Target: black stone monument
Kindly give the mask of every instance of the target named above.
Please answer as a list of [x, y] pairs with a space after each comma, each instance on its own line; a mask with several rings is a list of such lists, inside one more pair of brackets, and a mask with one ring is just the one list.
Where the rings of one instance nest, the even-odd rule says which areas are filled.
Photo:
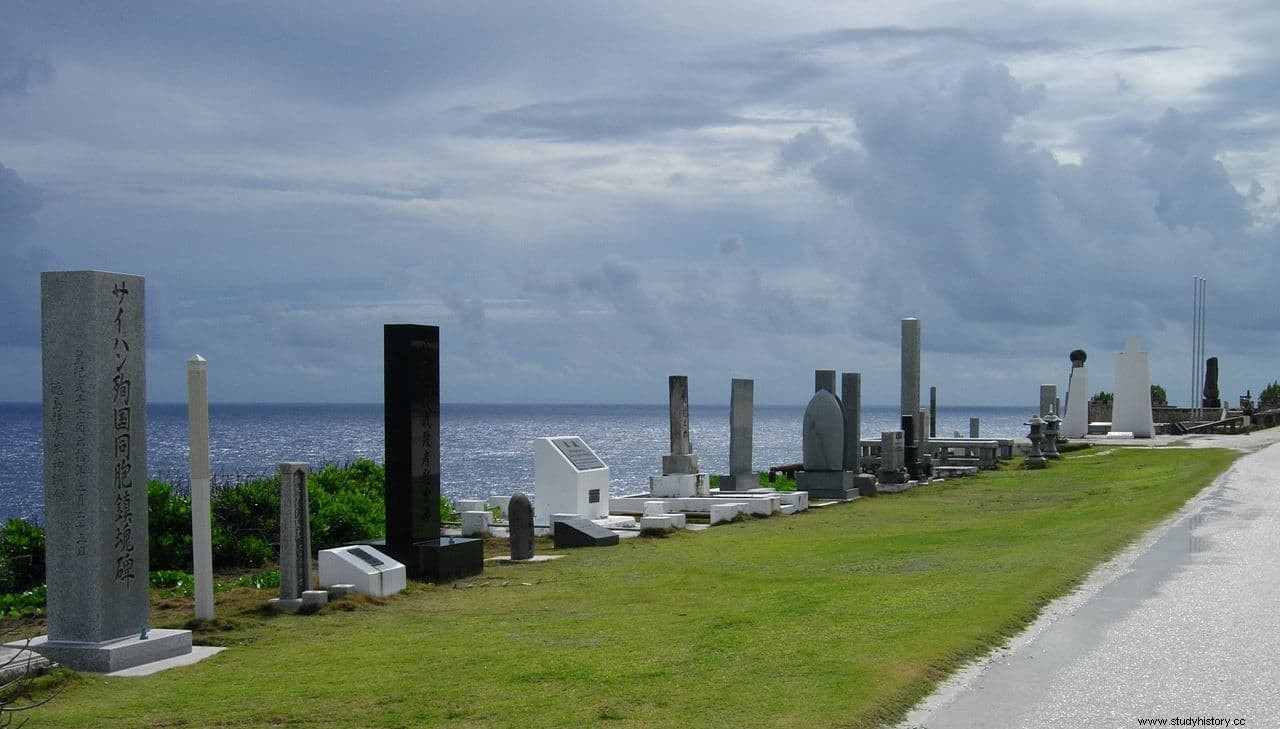
[[1201, 408], [1218, 408], [1222, 407], [1218, 385], [1218, 361], [1217, 357], [1209, 357], [1206, 362], [1202, 402]]
[[405, 565], [410, 578], [439, 582], [480, 573], [483, 568], [483, 542], [479, 539], [441, 537], [440, 486], [440, 442], [439, 327], [405, 324], [384, 324], [384, 384], [386, 552]]
[[917, 445], [915, 435], [915, 418], [911, 415], [902, 415], [900, 422], [904, 437], [904, 455], [905, 465], [910, 479], [918, 480], [921, 474]]

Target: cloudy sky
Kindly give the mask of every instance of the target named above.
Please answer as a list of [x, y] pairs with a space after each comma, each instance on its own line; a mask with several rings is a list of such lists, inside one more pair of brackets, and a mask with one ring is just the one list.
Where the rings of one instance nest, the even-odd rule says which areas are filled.
[[727, 402], [730, 376], [755, 377], [758, 403], [805, 403], [815, 367], [864, 372], [864, 402], [897, 402], [900, 318], [922, 318], [925, 386], [937, 384], [942, 404], [1034, 404], [1040, 382], [1065, 382], [1071, 348], [1089, 350], [1093, 389], [1110, 388], [1115, 353], [1135, 334], [1151, 354], [1153, 376], [1179, 404], [1190, 398], [1192, 276], [1208, 277], [1208, 353], [1221, 357], [1224, 397], [1280, 379], [1280, 255], [1280, 7], [1273, 0], [1124, 2], [689, 2], [95, 3], [2, 0], [0, 21], [0, 400], [39, 400], [39, 270], [97, 268], [147, 276], [149, 398], [182, 401], [185, 358], [197, 351], [209, 358], [214, 401], [380, 401], [382, 323], [415, 322], [442, 326], [444, 399], [456, 402], [664, 402], [667, 373], [689, 373], [695, 402]]

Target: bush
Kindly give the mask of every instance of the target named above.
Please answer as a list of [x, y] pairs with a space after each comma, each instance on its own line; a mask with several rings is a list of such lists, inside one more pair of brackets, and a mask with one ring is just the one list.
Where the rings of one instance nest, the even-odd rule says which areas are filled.
[[278, 548], [279, 530], [279, 476], [244, 482], [218, 492], [211, 500], [212, 535], [211, 540], [214, 566], [258, 568], [274, 560]]
[[1114, 398], [1114, 394], [1106, 391], [1100, 391], [1092, 397], [1090, 401], [1103, 402], [1112, 402]]
[[151, 570], [179, 570], [188, 571], [192, 569], [191, 502], [189, 497], [175, 493], [169, 484], [157, 481], [149, 481], [147, 486], [149, 514], [148, 522], [149, 560]]
[[329, 466], [311, 476], [308, 481], [312, 548], [317, 550], [330, 548], [355, 541], [381, 536], [385, 529], [385, 471], [381, 466], [369, 460], [359, 460], [344, 468]]
[[19, 593], [42, 585], [44, 581], [45, 567], [45, 543], [44, 532], [42, 528], [23, 519], [15, 519], [7, 520], [0, 529], [0, 593]]
[[1164, 388], [1160, 385], [1150, 385], [1151, 400], [1152, 406], [1167, 406], [1167, 394]]
[[1274, 382], [1263, 389], [1259, 396], [1259, 405], [1261, 409], [1271, 409], [1280, 407], [1280, 382]]

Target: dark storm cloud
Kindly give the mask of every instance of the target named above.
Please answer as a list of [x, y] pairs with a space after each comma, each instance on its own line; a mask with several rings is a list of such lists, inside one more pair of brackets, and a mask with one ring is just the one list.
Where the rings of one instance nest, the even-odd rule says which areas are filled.
[[39, 272], [45, 269], [50, 259], [48, 253], [27, 243], [27, 238], [36, 226], [35, 214], [40, 210], [42, 203], [40, 191], [23, 180], [16, 172], [0, 164], [0, 310], [5, 314], [0, 319], [0, 344], [37, 345], [39, 341]]

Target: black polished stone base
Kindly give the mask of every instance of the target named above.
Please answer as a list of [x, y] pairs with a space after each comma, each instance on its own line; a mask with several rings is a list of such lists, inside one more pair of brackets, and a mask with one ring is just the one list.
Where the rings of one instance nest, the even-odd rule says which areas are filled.
[[407, 575], [410, 579], [433, 582], [445, 582], [482, 573], [484, 563], [483, 540], [476, 538], [444, 537], [438, 539], [414, 542], [409, 550], [394, 550], [382, 540], [374, 540], [363, 542], [377, 548], [405, 565]]
[[611, 546], [619, 543], [619, 536], [610, 530], [586, 519], [576, 518], [555, 521], [553, 539], [554, 547], [558, 549], [565, 548], [603, 546]]

